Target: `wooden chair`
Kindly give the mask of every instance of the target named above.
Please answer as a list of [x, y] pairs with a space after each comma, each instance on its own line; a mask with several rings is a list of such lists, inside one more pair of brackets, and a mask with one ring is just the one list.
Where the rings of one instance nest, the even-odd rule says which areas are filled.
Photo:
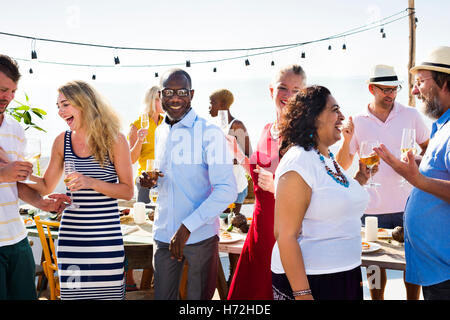
[[[58, 269], [57, 264], [56, 253], [53, 239], [51, 233], [50, 227], [59, 227], [61, 223], [57, 222], [46, 221], [40, 220], [40, 216], [35, 216], [34, 218], [43, 250], [44, 256], [44, 260], [42, 264], [49, 285], [50, 291], [50, 300], [56, 300], [60, 293], [59, 281], [58, 276], [54, 274]], [[47, 228], [45, 233], [44, 228]]]

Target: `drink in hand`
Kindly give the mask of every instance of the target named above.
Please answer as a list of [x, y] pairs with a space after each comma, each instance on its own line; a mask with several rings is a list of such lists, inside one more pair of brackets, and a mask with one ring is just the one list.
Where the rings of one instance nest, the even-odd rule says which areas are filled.
[[373, 168], [374, 166], [379, 164], [380, 160], [379, 156], [377, 154], [373, 154], [367, 157], [362, 157], [361, 160], [368, 168]]

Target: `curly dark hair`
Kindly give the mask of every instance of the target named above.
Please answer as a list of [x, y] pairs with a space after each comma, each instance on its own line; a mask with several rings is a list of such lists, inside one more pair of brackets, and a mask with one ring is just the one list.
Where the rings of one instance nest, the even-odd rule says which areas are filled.
[[301, 146], [307, 151], [313, 148], [317, 147], [316, 119], [326, 107], [327, 101], [331, 93], [328, 89], [322, 86], [314, 85], [303, 89], [290, 99], [283, 110], [282, 117], [279, 128], [282, 141], [279, 152], [281, 157], [287, 152], [289, 148], [295, 145]]

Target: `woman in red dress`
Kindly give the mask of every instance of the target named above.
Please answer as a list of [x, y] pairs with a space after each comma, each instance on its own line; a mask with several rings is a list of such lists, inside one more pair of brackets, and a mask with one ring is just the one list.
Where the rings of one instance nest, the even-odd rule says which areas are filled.
[[251, 176], [254, 184], [255, 202], [252, 223], [240, 256], [229, 290], [228, 300], [273, 300], [271, 272], [270, 266], [272, 249], [275, 242], [274, 233], [274, 174], [279, 162], [279, 140], [277, 125], [280, 121], [281, 111], [286, 104], [288, 99], [305, 86], [306, 76], [302, 68], [298, 65], [291, 65], [279, 70], [269, 87], [271, 96], [276, 108], [276, 119], [274, 123], [270, 123], [265, 126], [259, 140], [256, 150], [249, 159], [235, 147], [235, 156]]

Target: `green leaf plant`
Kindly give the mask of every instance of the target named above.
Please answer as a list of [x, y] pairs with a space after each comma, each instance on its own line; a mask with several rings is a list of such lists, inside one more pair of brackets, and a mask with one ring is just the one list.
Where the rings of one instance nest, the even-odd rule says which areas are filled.
[[33, 122], [33, 114], [41, 119], [43, 119], [45, 115], [47, 115], [46, 111], [42, 109], [35, 107], [31, 107], [28, 95], [25, 93], [26, 104], [16, 100], [12, 100], [18, 105], [15, 107], [10, 107], [6, 109], [6, 112], [16, 119], [19, 123], [23, 121], [25, 125], [25, 130], [32, 128], [41, 131], [48, 132]]

